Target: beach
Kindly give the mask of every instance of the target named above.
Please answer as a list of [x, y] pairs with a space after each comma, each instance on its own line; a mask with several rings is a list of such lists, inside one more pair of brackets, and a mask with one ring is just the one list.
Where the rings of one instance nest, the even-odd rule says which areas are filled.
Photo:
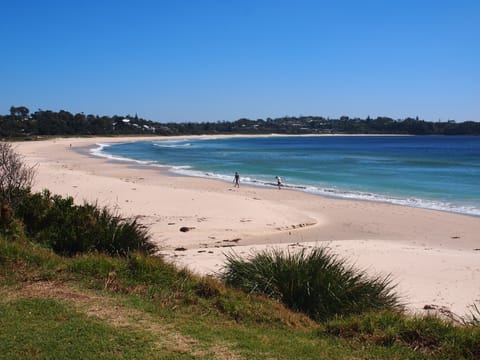
[[326, 246], [355, 266], [373, 275], [391, 275], [403, 300], [410, 310], [421, 312], [425, 305], [445, 307], [459, 315], [468, 314], [468, 306], [480, 299], [480, 218], [476, 217], [367, 201], [356, 201], [324, 197], [292, 190], [247, 186], [234, 187], [232, 173], [232, 182], [174, 175], [167, 168], [147, 166], [90, 156], [89, 151], [95, 144], [144, 140], [149, 138], [111, 138], [65, 138], [15, 143], [15, 150], [23, 155], [26, 163], [36, 166], [35, 192], [47, 188], [53, 193], [73, 197], [77, 203], [92, 202], [114, 209], [124, 216], [138, 216], [140, 222], [148, 226], [153, 240], [167, 259], [201, 274], [214, 274], [220, 270], [226, 253], [233, 251], [244, 256], [269, 247], [294, 249], [301, 247]]

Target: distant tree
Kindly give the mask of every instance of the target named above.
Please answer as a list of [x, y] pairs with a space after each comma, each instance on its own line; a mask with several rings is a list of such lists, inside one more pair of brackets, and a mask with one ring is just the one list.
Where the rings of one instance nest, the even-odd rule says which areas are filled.
[[244, 134], [267, 134], [271, 133], [300, 134], [326, 133], [383, 134], [387, 133], [396, 134], [437, 135], [480, 135], [480, 122], [453, 123], [453, 121], [433, 123], [411, 117], [395, 120], [388, 117], [379, 117], [373, 119], [369, 116], [365, 119], [342, 116], [337, 119], [318, 116], [302, 116], [298, 117], [286, 116], [274, 119], [270, 118], [252, 120], [244, 117], [232, 122], [221, 121], [215, 122], [200, 122], [160, 123], [140, 118], [136, 113], [134, 117], [129, 115], [99, 116], [84, 113], [74, 114], [64, 110], [57, 112], [41, 109], [29, 115], [29, 109], [22, 106], [18, 107], [12, 106], [8, 115], [0, 116], [0, 138], [46, 135], [119, 135], [140, 134], [175, 135], [231, 133]]
[[29, 118], [28, 117], [29, 113], [29, 109], [27, 107], [23, 106], [16, 107], [12, 106], [10, 108], [10, 114], [15, 117], [19, 117], [23, 119]]

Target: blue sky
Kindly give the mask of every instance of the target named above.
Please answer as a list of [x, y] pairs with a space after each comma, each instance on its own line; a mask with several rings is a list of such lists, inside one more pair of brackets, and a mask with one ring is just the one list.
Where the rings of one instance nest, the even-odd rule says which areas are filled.
[[0, 113], [7, 114], [11, 105], [26, 105], [32, 112], [38, 109], [61, 110], [107, 115], [135, 115], [158, 121], [212, 121], [307, 115], [364, 117], [389, 116], [395, 118], [418, 117], [431, 121], [454, 119], [480, 121], [480, 1], [404, 0], [323, 1], [293, 0], [155, 0], [10, 1], [2, 0], [0, 6]]

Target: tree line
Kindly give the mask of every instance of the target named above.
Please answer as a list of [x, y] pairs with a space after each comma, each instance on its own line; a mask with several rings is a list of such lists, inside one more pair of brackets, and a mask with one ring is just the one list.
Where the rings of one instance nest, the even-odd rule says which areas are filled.
[[394, 134], [417, 135], [480, 135], [480, 122], [469, 121], [458, 123], [454, 121], [440, 122], [430, 122], [416, 118], [394, 119], [388, 117], [366, 118], [351, 118], [344, 116], [335, 119], [318, 116], [283, 117], [251, 120], [244, 118], [233, 121], [201, 122], [157, 122], [129, 115], [123, 116], [116, 115], [110, 116], [102, 116], [80, 113], [73, 114], [65, 110], [55, 111], [40, 109], [32, 113], [26, 106], [11, 106], [9, 114], [0, 115], [0, 138], [6, 138], [69, 135], [143, 135], [148, 134], [167, 135], [228, 134], [268, 134], [272, 133], [287, 134]]

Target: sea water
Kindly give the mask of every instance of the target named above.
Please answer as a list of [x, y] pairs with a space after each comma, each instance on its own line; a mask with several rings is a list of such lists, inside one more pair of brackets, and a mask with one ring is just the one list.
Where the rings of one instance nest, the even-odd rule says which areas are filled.
[[344, 198], [378, 201], [480, 216], [480, 137], [468, 136], [267, 136], [263, 137], [244, 137], [142, 141], [100, 146], [93, 150], [93, 154], [119, 160], [127, 160], [153, 166], [169, 166], [172, 171], [185, 175], [223, 179], [232, 183], [234, 173], [239, 171], [241, 183], [262, 186], [276, 186], [275, 176], [280, 176], [285, 187], [315, 194]]

